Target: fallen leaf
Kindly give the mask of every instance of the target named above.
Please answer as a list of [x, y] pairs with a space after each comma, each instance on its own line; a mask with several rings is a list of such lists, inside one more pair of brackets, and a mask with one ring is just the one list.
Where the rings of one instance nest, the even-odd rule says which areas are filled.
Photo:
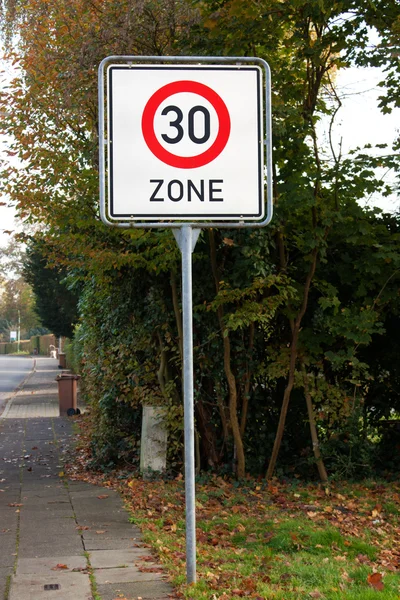
[[163, 573], [163, 569], [164, 568], [155, 566], [151, 567], [139, 566], [138, 569], [140, 572], [149, 573], [156, 573], [161, 574]]
[[68, 566], [64, 564], [60, 563], [59, 562], [56, 566], [51, 569], [52, 570], [68, 570]]
[[362, 564], [370, 562], [368, 556], [362, 554], [358, 554], [356, 558], [357, 561]]
[[100, 495], [96, 498], [101, 499], [105, 499], [109, 497], [108, 495], [104, 494], [102, 495]]
[[370, 586], [379, 591], [381, 591], [384, 589], [384, 585], [382, 579], [382, 574], [376, 572], [369, 575], [368, 574], [367, 580]]

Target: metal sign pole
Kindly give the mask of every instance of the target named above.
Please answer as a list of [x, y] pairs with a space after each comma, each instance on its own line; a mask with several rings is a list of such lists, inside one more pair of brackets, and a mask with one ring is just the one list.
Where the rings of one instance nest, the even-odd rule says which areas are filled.
[[172, 230], [181, 252], [182, 262], [182, 292], [183, 332], [183, 376], [184, 398], [184, 430], [185, 452], [185, 489], [186, 511], [186, 562], [187, 580], [188, 584], [196, 582], [196, 526], [195, 503], [195, 467], [194, 444], [194, 407], [193, 362], [193, 329], [192, 306], [192, 254], [201, 229], [194, 229], [189, 225], [184, 225], [178, 230]]

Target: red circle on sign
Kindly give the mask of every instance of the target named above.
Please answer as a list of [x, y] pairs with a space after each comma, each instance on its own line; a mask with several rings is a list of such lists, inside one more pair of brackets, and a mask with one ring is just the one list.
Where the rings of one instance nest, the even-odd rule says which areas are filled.
[[[226, 145], [229, 138], [231, 126], [229, 112], [222, 98], [212, 89], [206, 85], [198, 82], [187, 80], [184, 80], [170, 83], [162, 87], [154, 93], [148, 101], [143, 112], [142, 119], [142, 130], [145, 141], [151, 152], [163, 162], [173, 167], [189, 169], [203, 166], [211, 162], [222, 152]], [[181, 92], [188, 92], [197, 94], [203, 97], [211, 103], [217, 114], [219, 122], [219, 128], [217, 136], [212, 145], [204, 152], [194, 156], [185, 157], [174, 154], [165, 149], [158, 140], [154, 131], [154, 120], [155, 114], [161, 103], [170, 96]]]

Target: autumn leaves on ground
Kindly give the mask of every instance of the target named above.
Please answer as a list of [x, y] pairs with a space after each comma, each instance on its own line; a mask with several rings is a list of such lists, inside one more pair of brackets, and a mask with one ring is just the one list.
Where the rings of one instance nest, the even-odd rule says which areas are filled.
[[188, 587], [185, 582], [185, 560], [184, 483], [181, 475], [172, 480], [145, 481], [126, 471], [114, 471], [106, 474], [90, 471], [87, 466], [90, 456], [85, 427], [81, 427], [81, 442], [66, 468], [71, 478], [87, 480], [118, 489], [123, 496], [135, 522], [142, 530], [145, 540], [158, 555], [177, 590], [177, 597], [195, 600], [232, 600], [245, 597], [260, 600], [299, 600], [311, 598], [334, 600], [400, 599], [400, 484], [372, 481], [361, 483], [331, 483], [327, 489], [319, 485], [275, 480], [268, 484], [263, 480], [250, 479], [240, 483], [216, 475], [198, 479], [196, 490], [198, 584]]

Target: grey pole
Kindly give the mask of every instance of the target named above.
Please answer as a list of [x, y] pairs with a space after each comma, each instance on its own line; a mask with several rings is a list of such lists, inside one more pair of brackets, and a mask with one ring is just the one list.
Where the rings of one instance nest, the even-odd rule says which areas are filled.
[[183, 322], [183, 375], [184, 397], [184, 428], [185, 450], [185, 488], [186, 510], [186, 562], [187, 580], [188, 584], [196, 582], [196, 526], [195, 503], [195, 467], [194, 444], [194, 402], [193, 379], [193, 333], [192, 310], [192, 253], [200, 231], [199, 229], [193, 231], [191, 225], [183, 225], [179, 231], [174, 230], [174, 234], [180, 247], [182, 259], [182, 300]]

